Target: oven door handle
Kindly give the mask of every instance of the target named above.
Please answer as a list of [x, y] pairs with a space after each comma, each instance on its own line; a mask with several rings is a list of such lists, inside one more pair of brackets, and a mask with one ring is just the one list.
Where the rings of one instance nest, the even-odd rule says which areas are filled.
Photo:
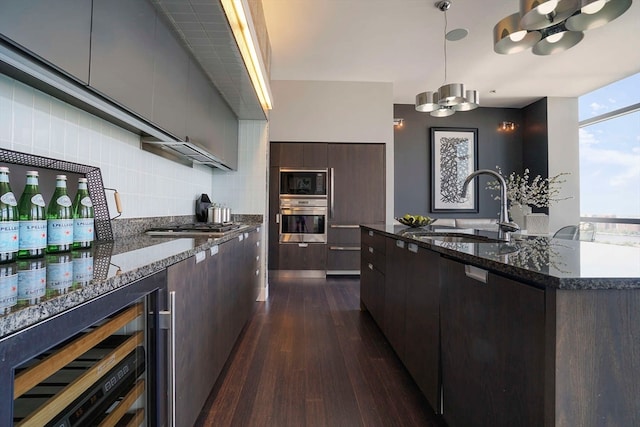
[[305, 207], [300, 208], [292, 207], [291, 208], [281, 209], [281, 215], [297, 215], [301, 214], [312, 215], [326, 215], [326, 209], [316, 209]]
[[335, 186], [334, 171], [334, 167], [330, 168], [330, 219], [333, 219], [334, 215], [334, 200], [335, 202], [334, 194]]

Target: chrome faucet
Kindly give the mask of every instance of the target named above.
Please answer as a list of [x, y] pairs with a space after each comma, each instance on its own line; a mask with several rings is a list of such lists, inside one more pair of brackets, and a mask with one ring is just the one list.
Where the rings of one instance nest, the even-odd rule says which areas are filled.
[[467, 177], [464, 182], [461, 193], [461, 197], [466, 197], [467, 189], [470, 182], [477, 176], [481, 174], [487, 174], [495, 177], [499, 182], [501, 193], [500, 199], [501, 207], [499, 215], [498, 228], [498, 239], [507, 242], [509, 242], [511, 238], [510, 233], [520, 230], [520, 227], [515, 223], [509, 221], [509, 218], [507, 202], [507, 188], [506, 183], [503, 177], [495, 171], [486, 169], [482, 169], [473, 172], [469, 175]]

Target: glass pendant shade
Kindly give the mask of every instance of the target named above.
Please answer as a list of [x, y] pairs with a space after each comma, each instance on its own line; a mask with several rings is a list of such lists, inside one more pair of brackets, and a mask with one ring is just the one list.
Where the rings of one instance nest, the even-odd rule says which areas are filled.
[[542, 29], [559, 23], [569, 17], [579, 9], [580, 5], [580, 0], [520, 0], [520, 13], [521, 19], [520, 24], [523, 29], [530, 30]]
[[452, 107], [455, 111], [469, 111], [478, 108], [479, 104], [479, 93], [475, 90], [467, 90], [466, 92], [465, 101]]
[[441, 107], [431, 112], [430, 115], [434, 117], [447, 117], [452, 115], [456, 112], [455, 111], [452, 107], [441, 106]]
[[438, 90], [438, 104], [442, 106], [453, 106], [461, 103], [465, 101], [464, 97], [465, 93], [465, 89], [464, 84], [456, 83], [452, 83], [441, 86]]
[[579, 43], [583, 39], [584, 35], [582, 32], [573, 31], [569, 31], [565, 28], [564, 23], [556, 26], [543, 30], [543, 38], [532, 48], [532, 52], [537, 55], [549, 55], [559, 53], [567, 50]]
[[439, 108], [438, 99], [437, 93], [433, 92], [423, 92], [416, 95], [415, 107], [416, 111], [423, 112], [431, 112]]
[[566, 22], [567, 29], [574, 31], [585, 31], [602, 26], [614, 20], [626, 12], [632, 4], [632, 0], [580, 0], [580, 13], [574, 15], [568, 18]]
[[501, 54], [511, 54], [520, 52], [530, 48], [541, 39], [541, 34], [537, 31], [528, 31], [522, 28], [520, 24], [520, 13], [515, 13], [504, 18], [495, 25], [493, 34], [494, 38], [494, 52]]

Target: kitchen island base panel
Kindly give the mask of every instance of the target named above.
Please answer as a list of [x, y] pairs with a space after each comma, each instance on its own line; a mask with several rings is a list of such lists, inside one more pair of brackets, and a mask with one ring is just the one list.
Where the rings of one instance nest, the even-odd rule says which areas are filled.
[[546, 404], [546, 425], [569, 426], [574, 425], [598, 427], [603, 425], [622, 426], [640, 426], [640, 303], [640, 292], [633, 290], [601, 291], [597, 290], [575, 291], [547, 291], [547, 325], [553, 329], [548, 335], [555, 334], [555, 349], [547, 349], [547, 365], [546, 376], [547, 388], [555, 389], [555, 395], [549, 395]]

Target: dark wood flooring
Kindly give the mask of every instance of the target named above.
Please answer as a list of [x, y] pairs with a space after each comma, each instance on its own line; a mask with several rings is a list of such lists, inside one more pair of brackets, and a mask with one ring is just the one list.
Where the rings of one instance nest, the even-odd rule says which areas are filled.
[[256, 312], [245, 328], [196, 425], [201, 426], [443, 426], [434, 413], [368, 313], [359, 310], [359, 280], [352, 278], [323, 279], [270, 279], [270, 301], [259, 303]]

